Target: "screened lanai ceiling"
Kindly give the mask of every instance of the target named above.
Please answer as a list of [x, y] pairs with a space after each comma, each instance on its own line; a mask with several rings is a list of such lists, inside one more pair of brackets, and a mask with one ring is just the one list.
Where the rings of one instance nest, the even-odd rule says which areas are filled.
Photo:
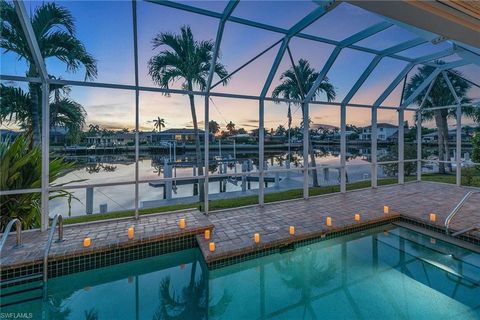
[[[300, 59], [306, 59], [320, 74], [315, 84], [318, 85], [326, 76], [337, 87], [337, 95], [335, 101], [328, 101], [329, 105], [355, 105], [412, 108], [416, 97], [426, 90], [433, 79], [445, 72], [458, 69], [473, 86], [470, 94], [476, 99], [479, 95], [480, 49], [464, 38], [467, 32], [457, 33], [455, 38], [432, 32], [434, 28], [422, 29], [408, 23], [408, 10], [404, 9], [400, 15], [378, 9], [383, 7], [378, 2], [366, 1], [341, 2], [337, 1], [174, 1], [138, 1], [139, 85], [145, 88], [156, 87], [147, 75], [146, 62], [151, 54], [150, 42], [157, 31], [177, 32], [182, 25], [189, 24], [199, 39], [217, 39], [219, 58], [228, 68], [230, 82], [228, 86], [217, 85], [220, 80], [215, 74], [212, 79], [209, 94], [213, 96], [231, 94], [239, 98], [254, 97], [267, 100], [271, 98], [273, 88], [280, 83], [280, 75]], [[402, 82], [424, 64], [433, 67], [432, 75], [409, 97], [401, 97]], [[81, 81], [83, 75], [57, 71], [56, 63], [47, 59], [48, 73], [66, 81], [72, 80]], [[102, 63], [119, 53], [111, 50], [110, 56], [99, 60], [99, 75], [95, 82], [134, 84], [117, 76], [106, 77], [100, 68]], [[111, 14], [105, 20], [110, 21], [124, 18], [116, 8], [130, 5], [123, 1], [91, 5], [101, 6]], [[115, 32], [113, 28], [97, 31], [108, 45], [109, 32]], [[133, 73], [133, 65], [126, 63], [123, 71], [125, 75]], [[131, 29], [122, 41], [129, 46], [131, 42]], [[57, 2], [63, 5], [80, 8], [81, 3]], [[75, 16], [77, 21], [87, 22], [89, 16]], [[469, 2], [463, 1], [461, 5], [464, 11], [468, 9]], [[403, 1], [388, 1], [383, 3], [402, 5]], [[451, 25], [462, 26], [459, 21], [448, 20]], [[305, 101], [313, 99], [314, 86]], [[478, 24], [477, 17], [469, 15], [469, 19]], [[316, 103], [327, 103], [317, 97]], [[4, 63], [1, 70], [8, 70]], [[119, 33], [123, 33], [125, 29], [119, 28]], [[96, 42], [93, 47], [103, 45]], [[179, 85], [171, 89], [182, 89]], [[61, 82], [52, 79], [50, 83]], [[375, 10], [370, 7], [374, 3]]]
[[[369, 1], [353, 1], [353, 4], [335, 1], [297, 1], [292, 7], [292, 2], [250, 1], [241, 1], [237, 4], [218, 1], [212, 2], [197, 1], [189, 2], [149, 1], [162, 5], [227, 21], [222, 41], [228, 41], [229, 30], [242, 25], [257, 30], [251, 31], [260, 33], [273, 32], [272, 39], [277, 41], [259, 51], [260, 57], [253, 56], [254, 61], [248, 60], [244, 62], [253, 64], [264, 56], [270, 55], [272, 66], [264, 82], [255, 83], [263, 89], [256, 93], [263, 97], [271, 93], [272, 83], [277, 82], [281, 72], [295, 63], [296, 58], [310, 55], [310, 59], [320, 71], [320, 78], [327, 76], [334, 79], [337, 70], [350, 74], [351, 78], [347, 81], [343, 79], [344, 87], [337, 102], [344, 104], [354, 103], [363, 90], [368, 88], [370, 80], [381, 74], [390, 73], [389, 85], [382, 91], [378, 91], [378, 98], [373, 101], [360, 101], [378, 107], [398, 88], [404, 78], [415, 68], [422, 65], [429, 65], [435, 68], [431, 78], [400, 104], [404, 108], [410, 105], [420, 93], [426, 90], [432, 79], [442, 72], [465, 67], [473, 64], [480, 67], [480, 56], [477, 49], [459, 40], [470, 40], [471, 36], [466, 32], [458, 33], [456, 38], [448, 38], [441, 34], [435, 34], [430, 30], [421, 29], [405, 23], [408, 11], [403, 1], [386, 1], [383, 6], [403, 6], [402, 15], [395, 15], [396, 20], [360, 8], [376, 7], [379, 2]], [[459, 17], [456, 21], [449, 19], [448, 23], [463, 27]], [[348, 68], [352, 62], [360, 63], [363, 68]], [[464, 11], [469, 9], [469, 1], [456, 4], [462, 5]], [[225, 54], [224, 45], [220, 45], [220, 51]], [[231, 88], [219, 88], [227, 93]], [[389, 14], [388, 10], [378, 10]], [[443, 19], [439, 13], [438, 18]]]

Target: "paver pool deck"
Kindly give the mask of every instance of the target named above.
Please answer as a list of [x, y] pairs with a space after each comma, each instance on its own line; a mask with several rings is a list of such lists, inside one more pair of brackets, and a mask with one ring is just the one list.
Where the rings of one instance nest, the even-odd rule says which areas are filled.
[[[137, 222], [132, 218], [65, 226], [65, 241], [60, 243], [53, 242], [49, 259], [62, 256], [74, 255], [150, 241], [156, 241], [186, 235], [196, 235], [199, 246], [208, 264], [225, 259], [309, 238], [321, 236], [322, 234], [362, 225], [368, 225], [401, 216], [442, 228], [447, 216], [468, 191], [477, 189], [433, 182], [415, 182], [402, 185], [381, 186], [375, 189], [364, 189], [313, 197], [266, 204], [262, 207], [254, 206], [230, 209], [213, 212], [207, 216], [195, 210], [141, 216]], [[8, 268], [36, 261], [41, 261], [48, 233], [36, 230], [24, 233], [23, 246], [15, 249], [15, 238], [13, 234], [8, 239], [1, 256], [2, 268]], [[480, 192], [472, 195], [452, 221], [450, 228], [454, 231], [462, 230], [475, 225], [480, 226]], [[127, 239], [127, 227], [135, 226], [135, 242]], [[86, 250], [82, 246], [82, 241], [87, 236], [92, 238], [92, 246]], [[180, 218], [186, 218], [187, 228], [181, 231], [177, 226]], [[204, 229], [213, 229], [211, 240], [205, 240], [203, 236]], [[470, 232], [468, 236], [480, 241], [480, 230]], [[261, 241], [256, 245], [253, 240], [254, 233], [260, 233]], [[215, 242], [216, 248], [214, 252], [209, 252], [208, 243], [211, 241]], [[327, 228], [325, 221], [327, 216], [332, 217], [332, 226]], [[289, 226], [295, 226], [295, 236], [289, 235]], [[436, 213], [436, 222], [429, 221], [430, 213]], [[383, 206], [389, 206], [390, 210], [389, 215], [384, 215]], [[357, 213], [361, 215], [360, 221], [355, 221], [353, 216]]]

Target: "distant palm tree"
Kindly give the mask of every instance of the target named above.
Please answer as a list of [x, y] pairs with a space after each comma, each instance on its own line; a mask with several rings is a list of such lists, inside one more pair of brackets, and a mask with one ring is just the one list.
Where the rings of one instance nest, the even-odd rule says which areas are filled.
[[[280, 77], [281, 83], [272, 91], [272, 97], [277, 98], [281, 96], [286, 99], [304, 100], [312, 87], [319, 74], [315, 69], [311, 67], [308, 61], [304, 59], [300, 59], [297, 64], [284, 72]], [[311, 100], [315, 100], [320, 94], [324, 94], [328, 101], [332, 101], [336, 98], [336, 93], [333, 85], [329, 81], [327, 77], [325, 77], [317, 89]], [[309, 139], [309, 149], [311, 166], [316, 167], [315, 156], [313, 150], [313, 144], [311, 139]], [[313, 171], [313, 186], [319, 186], [316, 168]], [[300, 103], [303, 115], [303, 111], [304, 105]]]
[[[166, 47], [166, 49], [155, 55], [148, 62], [149, 70], [149, 74], [154, 82], [163, 88], [169, 88], [169, 85], [181, 80], [183, 89], [193, 91], [195, 87], [203, 91], [206, 89], [207, 79], [211, 64], [213, 53], [213, 49], [215, 44], [213, 40], [201, 41], [195, 40], [192, 32], [190, 26], [183, 26], [178, 34], [166, 32], [159, 33], [152, 41], [154, 50], [161, 47]], [[199, 175], [203, 175], [203, 159], [200, 146], [200, 137], [194, 99], [194, 94], [188, 94], [195, 137], [195, 142], [198, 172]], [[214, 71], [222, 80], [229, 74], [221, 63], [217, 62], [214, 67]], [[204, 189], [202, 184], [200, 187], [200, 199], [202, 202], [204, 195]], [[224, 79], [223, 85], [227, 84], [228, 79]]]
[[233, 135], [235, 132], [235, 125], [231, 120], [228, 124], [227, 122], [226, 128], [231, 135]]
[[220, 130], [220, 125], [214, 120], [210, 120], [209, 123], [209, 131], [214, 135], [216, 135]]
[[156, 118], [158, 119], [153, 120], [154, 125], [154, 129], [158, 129], [158, 132], [161, 132], [162, 128], [166, 127], [165, 126], [165, 119], [158, 117]]
[[[97, 68], [96, 61], [91, 54], [87, 52], [85, 47], [80, 40], [75, 37], [75, 25], [74, 20], [71, 14], [66, 8], [62, 7], [55, 3], [50, 3], [46, 2], [39, 5], [31, 15], [31, 22], [40, 50], [41, 55], [45, 59], [54, 57], [66, 64], [67, 70], [75, 72], [82, 66], [85, 68], [85, 79], [94, 79], [97, 75]], [[29, 48], [19, 19], [17, 15], [13, 4], [4, 0], [0, 0], [0, 19], [1, 23], [0, 28], [0, 47], [4, 49], [4, 52], [13, 52], [17, 54], [20, 59], [25, 60], [28, 68], [27, 76], [32, 77], [38, 77], [39, 75]], [[40, 128], [40, 121], [41, 89], [39, 84], [35, 83], [29, 83], [29, 90], [32, 102], [31, 107], [32, 120], [33, 144], [37, 146], [40, 144], [41, 135]]]
[[99, 133], [101, 130], [100, 131], [100, 127], [99, 125], [89, 124], [89, 128], [88, 132], [95, 135]]
[[[456, 108], [447, 109], [427, 110], [433, 107], [452, 105], [457, 104], [442, 74], [441, 74], [434, 80], [434, 84], [427, 99], [426, 100], [421, 112], [422, 117], [422, 121], [430, 121], [434, 119], [438, 132], [438, 156], [440, 161], [450, 160], [449, 156], [448, 133], [448, 127], [447, 118], [456, 118]], [[456, 93], [463, 103], [467, 103], [471, 101], [467, 96], [468, 91], [471, 87], [470, 83], [463, 79], [461, 73], [455, 70], [448, 73], [448, 77], [452, 84]], [[415, 75], [411, 77], [405, 88], [404, 96], [407, 97], [411, 95], [422, 82], [434, 71], [434, 67], [428, 66], [421, 66]], [[463, 115], [472, 118], [479, 123], [480, 120], [480, 111], [474, 108], [468, 107], [462, 107]], [[415, 99], [416, 104], [420, 105], [425, 95], [426, 91], [421, 94]], [[439, 162], [439, 173], [445, 173], [445, 163]], [[444, 61], [436, 61], [437, 64], [444, 64]]]

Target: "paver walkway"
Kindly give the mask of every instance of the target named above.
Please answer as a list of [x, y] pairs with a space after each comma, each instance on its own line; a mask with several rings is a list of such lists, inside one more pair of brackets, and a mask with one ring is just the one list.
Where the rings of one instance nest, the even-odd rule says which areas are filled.
[[[49, 258], [69, 256], [100, 250], [106, 250], [138, 243], [161, 240], [188, 234], [197, 234], [197, 239], [207, 263], [273, 246], [316, 235], [328, 230], [336, 230], [385, 218], [383, 206], [389, 206], [390, 212], [387, 218], [399, 214], [428, 222], [430, 212], [438, 215], [435, 224], [442, 227], [447, 216], [456, 205], [471, 188], [428, 182], [422, 182], [380, 187], [376, 189], [367, 189], [352, 191], [342, 194], [338, 193], [303, 199], [267, 204], [263, 207], [255, 206], [224, 210], [211, 213], [208, 217], [196, 210], [191, 210], [142, 216], [137, 222], [131, 218], [65, 226], [64, 242], [59, 243], [53, 242]], [[15, 239], [13, 233], [8, 239], [1, 257], [2, 268], [41, 261], [48, 233], [36, 230], [23, 233], [23, 247], [14, 249]], [[456, 216], [451, 225], [452, 231], [461, 230], [474, 225], [480, 225], [480, 193], [473, 195]], [[127, 240], [127, 230], [132, 224], [135, 228], [135, 240]], [[214, 228], [211, 240], [203, 240], [203, 230]], [[178, 224], [179, 218], [186, 218], [187, 226], [185, 230], [179, 230]], [[92, 238], [92, 245], [87, 249], [83, 248], [82, 242], [85, 237]], [[217, 248], [213, 253], [208, 250], [209, 241], [215, 242]], [[254, 244], [253, 236], [257, 231], [261, 238], [260, 244]], [[328, 215], [332, 218], [332, 227], [326, 227], [325, 220]], [[295, 226], [295, 236], [289, 235], [289, 226]], [[480, 231], [474, 231], [469, 234], [480, 239]], [[354, 216], [358, 212], [361, 216], [361, 222], [354, 221]]]
[[[117, 248], [148, 242], [159, 241], [186, 235], [191, 235], [203, 233], [205, 229], [212, 229], [213, 227], [205, 215], [197, 210], [190, 209], [177, 212], [172, 212], [165, 214], [155, 214], [142, 216], [136, 221], [132, 218], [127, 218], [64, 226], [64, 241], [59, 243], [55, 242], [58, 236], [57, 231], [51, 247], [49, 259], [62, 258]], [[23, 232], [22, 247], [15, 248], [15, 235], [10, 235], [3, 249], [0, 261], [2, 268], [9, 268], [20, 265], [42, 262], [45, 247], [48, 237], [48, 232], [41, 232], [37, 230]], [[133, 226], [135, 233], [133, 241], [128, 239], [128, 228]], [[91, 238], [91, 247], [83, 248], [83, 240], [87, 237]], [[182, 217], [186, 220], [186, 227], [182, 231], [179, 227], [179, 221]]]
[[[273, 244], [288, 243], [293, 238], [289, 233], [289, 226], [295, 226], [295, 235], [297, 239], [326, 231], [331, 231], [362, 223], [366, 223], [378, 220], [385, 217], [383, 209], [385, 205], [390, 207], [390, 217], [399, 214], [442, 227], [447, 216], [456, 205], [471, 188], [461, 187], [445, 184], [426, 182], [414, 183], [402, 185], [383, 186], [376, 189], [365, 189], [348, 192], [344, 194], [336, 193], [311, 198], [307, 200], [296, 200], [267, 204], [263, 208], [258, 206], [231, 210], [209, 214], [209, 219], [215, 227], [211, 241], [215, 242], [216, 249], [213, 253], [208, 250], [208, 242], [198, 235], [197, 238], [207, 263], [223, 259], [236, 254], [243, 254], [269, 247]], [[480, 226], [480, 194], [475, 194], [464, 206], [451, 223], [451, 229], [455, 231], [462, 230], [475, 224]], [[253, 240], [254, 233], [260, 233], [261, 243], [256, 245]], [[325, 223], [327, 215], [332, 218], [332, 227], [327, 227]], [[429, 222], [430, 213], [436, 213], [436, 223]], [[361, 221], [357, 222], [353, 219], [356, 213], [360, 213]], [[472, 235], [480, 238], [480, 232], [473, 232]]]

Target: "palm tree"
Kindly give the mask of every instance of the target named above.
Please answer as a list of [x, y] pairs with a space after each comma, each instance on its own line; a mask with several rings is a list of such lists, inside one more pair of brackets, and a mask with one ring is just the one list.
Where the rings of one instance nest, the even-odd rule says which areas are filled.
[[100, 127], [99, 125], [89, 124], [89, 128], [88, 132], [91, 134], [95, 135], [99, 133], [100, 131]]
[[[36, 37], [41, 54], [44, 59], [54, 57], [66, 64], [67, 70], [75, 72], [82, 66], [85, 68], [85, 79], [94, 79], [97, 75], [97, 68], [96, 61], [91, 54], [87, 52], [85, 47], [75, 35], [75, 25], [74, 20], [71, 14], [67, 9], [56, 4], [47, 2], [39, 5], [32, 14], [30, 18], [34, 33]], [[17, 15], [13, 4], [4, 0], [0, 0], [0, 19], [1, 23], [0, 30], [0, 45], [4, 50], [4, 52], [12, 52], [17, 54], [19, 58], [25, 60], [28, 68], [27, 77], [39, 77], [38, 71], [35, 65], [32, 53], [30, 51], [19, 19]], [[33, 145], [39, 145], [41, 137], [40, 128], [40, 121], [41, 89], [39, 84], [30, 82], [29, 87], [30, 96], [32, 101], [30, 114], [33, 116], [31, 120]]]
[[158, 129], [158, 132], [161, 132], [162, 128], [165, 128], [165, 119], [158, 117], [156, 118], [158, 119], [153, 120], [154, 125], [154, 129]]
[[231, 120], [228, 124], [227, 122], [226, 128], [231, 136], [232, 135], [235, 133], [235, 125]]
[[[287, 99], [305, 100], [307, 94], [320, 74], [311, 67], [308, 61], [304, 59], [300, 59], [296, 65], [283, 72], [280, 77], [281, 83], [272, 91], [272, 97], [277, 98], [281, 96]], [[333, 101], [336, 96], [335, 88], [329, 81], [327, 77], [325, 77], [318, 87], [312, 99], [315, 100], [320, 94], [324, 94], [328, 101]], [[315, 168], [316, 166], [315, 156], [313, 150], [313, 144], [311, 139], [309, 139], [309, 150], [311, 165]], [[318, 178], [316, 169], [313, 169], [313, 186], [318, 186]], [[302, 103], [297, 103], [300, 104], [303, 112], [304, 104]]]
[[[15, 124], [26, 131], [29, 136], [34, 133], [34, 101], [30, 92], [26, 93], [21, 88], [0, 84], [0, 102], [2, 106], [0, 110], [0, 124]], [[70, 135], [81, 131], [85, 124], [86, 113], [83, 107], [78, 103], [61, 93], [69, 92], [69, 88], [64, 86], [50, 86], [50, 94], [53, 94], [53, 98], [50, 104], [50, 128], [63, 127], [68, 129]]]
[[218, 134], [220, 130], [220, 125], [214, 120], [210, 120], [209, 123], [209, 131], [214, 135]]
[[[191, 91], [198, 87], [202, 91], [206, 89], [208, 76], [211, 64], [213, 53], [213, 49], [215, 44], [213, 40], [201, 41], [195, 40], [192, 32], [190, 26], [183, 26], [178, 34], [166, 32], [159, 33], [152, 41], [154, 50], [163, 47], [165, 49], [151, 58], [148, 63], [149, 69], [149, 74], [154, 82], [161, 87], [168, 89], [170, 85], [181, 80], [183, 89]], [[194, 95], [190, 93], [188, 94], [195, 137], [196, 157], [199, 175], [203, 175], [202, 156], [200, 145], [200, 137], [194, 99]], [[229, 75], [224, 66], [216, 61], [214, 68], [214, 72], [222, 79]], [[200, 183], [200, 201], [202, 201], [204, 196], [204, 188]], [[223, 84], [225, 86], [228, 80], [224, 79]]]
[[[435, 80], [429, 95], [424, 104], [421, 111], [422, 121], [430, 121], [434, 119], [438, 130], [438, 156], [440, 161], [449, 160], [448, 129], [448, 118], [456, 118], [456, 108], [447, 109], [427, 110], [434, 107], [452, 105], [457, 104], [442, 74], [440, 74]], [[448, 72], [448, 77], [452, 84], [456, 93], [463, 103], [467, 103], [471, 100], [466, 96], [471, 86], [466, 80], [462, 78], [462, 74], [455, 70]], [[409, 97], [422, 82], [433, 72], [435, 68], [431, 66], [423, 66], [419, 68], [417, 73], [411, 77], [405, 88], [404, 96]], [[463, 115], [472, 118], [478, 122], [480, 119], [480, 112], [474, 108], [462, 107]], [[416, 104], [420, 105], [425, 95], [426, 91], [421, 94], [415, 99]], [[439, 173], [445, 173], [445, 163], [439, 162]], [[436, 61], [437, 64], [444, 64], [444, 61]]]

